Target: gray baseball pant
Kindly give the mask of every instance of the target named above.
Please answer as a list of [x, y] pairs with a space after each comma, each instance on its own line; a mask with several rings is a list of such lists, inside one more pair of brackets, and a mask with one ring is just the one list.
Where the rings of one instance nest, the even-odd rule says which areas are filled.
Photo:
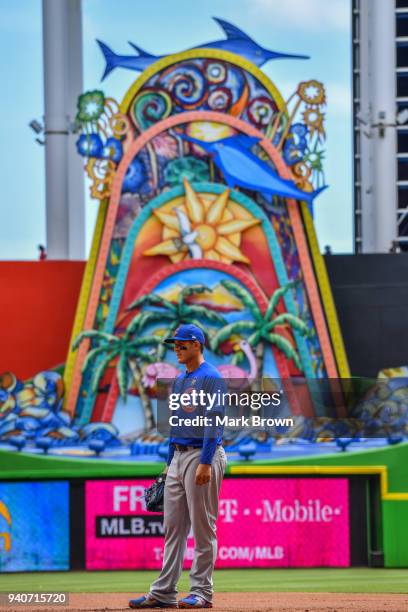
[[216, 524], [218, 513], [218, 497], [227, 461], [225, 452], [222, 446], [218, 445], [212, 463], [211, 481], [205, 485], [195, 485], [195, 474], [200, 461], [201, 449], [193, 449], [182, 452], [176, 450], [167, 474], [164, 496], [164, 521], [165, 541], [163, 565], [160, 575], [150, 587], [150, 594], [160, 602], [171, 604], [177, 603], [177, 584], [181, 574], [188, 533], [192, 527], [195, 544], [195, 554], [190, 573], [190, 593], [203, 597], [206, 601], [211, 602], [213, 594], [213, 584], [212, 575], [217, 553]]

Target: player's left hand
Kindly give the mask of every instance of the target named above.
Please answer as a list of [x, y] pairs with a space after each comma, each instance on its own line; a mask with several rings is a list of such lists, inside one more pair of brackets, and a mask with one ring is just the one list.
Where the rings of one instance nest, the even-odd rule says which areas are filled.
[[196, 471], [195, 480], [195, 484], [198, 485], [203, 485], [208, 483], [211, 479], [211, 465], [205, 464], [199, 464]]

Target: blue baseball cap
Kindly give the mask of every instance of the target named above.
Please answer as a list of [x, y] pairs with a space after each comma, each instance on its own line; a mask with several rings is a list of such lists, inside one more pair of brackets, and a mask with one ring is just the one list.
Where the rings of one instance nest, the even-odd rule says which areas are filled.
[[193, 324], [185, 324], [179, 326], [176, 331], [174, 336], [169, 338], [165, 338], [164, 342], [170, 344], [176, 341], [197, 341], [204, 346], [205, 342], [205, 336], [202, 330], [197, 326]]

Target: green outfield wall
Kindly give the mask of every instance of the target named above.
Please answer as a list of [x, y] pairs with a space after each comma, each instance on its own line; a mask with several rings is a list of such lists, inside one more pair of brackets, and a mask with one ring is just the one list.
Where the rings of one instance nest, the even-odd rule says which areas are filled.
[[[385, 567], [408, 567], [408, 442], [374, 450], [339, 453], [281, 460], [235, 461], [231, 456], [226, 474], [235, 475], [268, 475], [272, 476], [297, 475], [348, 475], [353, 476], [364, 475], [372, 477], [377, 482], [376, 499], [370, 499], [371, 506], [376, 505], [380, 518], [380, 530], [376, 547], [381, 546]], [[1, 480], [17, 480], [68, 479], [153, 477], [159, 474], [163, 466], [161, 462], [135, 462], [109, 461], [102, 459], [74, 459], [49, 456], [40, 456], [0, 450], [0, 468]]]

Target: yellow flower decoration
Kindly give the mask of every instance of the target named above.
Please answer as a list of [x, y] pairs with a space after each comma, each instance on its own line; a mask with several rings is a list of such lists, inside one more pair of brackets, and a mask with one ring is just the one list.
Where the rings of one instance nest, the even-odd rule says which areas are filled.
[[292, 168], [292, 172], [294, 176], [294, 180], [297, 186], [301, 189], [306, 192], [313, 192], [314, 188], [313, 185], [309, 179], [311, 175], [311, 169], [302, 161], [295, 164]]
[[311, 80], [306, 82], [301, 82], [298, 87], [297, 92], [302, 101], [309, 105], [321, 105], [326, 103], [325, 90], [323, 84], [315, 80]]
[[323, 125], [324, 118], [324, 114], [317, 108], [307, 108], [303, 113], [303, 118], [305, 123], [309, 128], [310, 132], [310, 136], [312, 137], [316, 131], [320, 136], [325, 137], [325, 131]]
[[85, 166], [85, 169], [89, 177], [93, 182], [91, 186], [91, 197], [101, 200], [110, 196], [112, 183], [114, 178], [115, 164], [110, 160], [102, 160], [94, 158], [90, 158]]
[[162, 237], [162, 242], [144, 251], [144, 255], [150, 256], [161, 255], [167, 255], [173, 263], [192, 258], [202, 258], [230, 263], [235, 261], [249, 263], [249, 259], [240, 251], [241, 236], [242, 232], [260, 223], [260, 220], [251, 215], [246, 209], [229, 199], [230, 190], [228, 189], [218, 195], [202, 193], [198, 194], [192, 188], [188, 180], [184, 178], [185, 196], [174, 200], [155, 210], [154, 215], [163, 224]]

